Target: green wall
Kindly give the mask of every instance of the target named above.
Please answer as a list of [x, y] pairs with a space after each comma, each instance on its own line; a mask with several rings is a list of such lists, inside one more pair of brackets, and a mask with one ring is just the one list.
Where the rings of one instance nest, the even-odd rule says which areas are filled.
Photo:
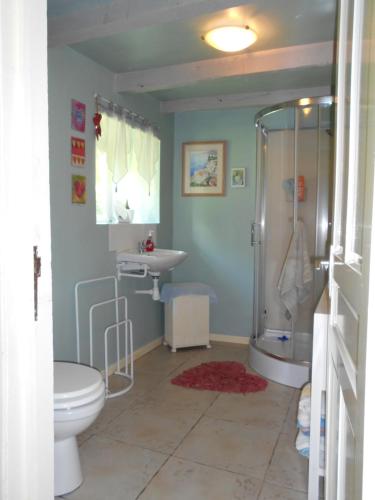
[[[173, 209], [173, 242], [174, 248], [188, 251], [188, 259], [173, 272], [173, 281], [197, 281], [211, 285], [218, 295], [219, 303], [211, 306], [210, 333], [249, 337], [252, 326], [253, 306], [253, 250], [250, 244], [250, 225], [255, 215], [256, 145], [256, 131], [254, 124], [255, 108], [242, 109], [185, 112], [175, 114], [174, 188]], [[227, 144], [226, 195], [221, 197], [181, 197], [181, 148], [183, 142], [225, 140]], [[240, 167], [246, 168], [246, 188], [230, 188], [230, 169]]]
[[[157, 231], [158, 247], [182, 249], [188, 252], [188, 259], [173, 272], [173, 281], [200, 281], [211, 285], [218, 295], [219, 303], [211, 306], [211, 332], [215, 333], [248, 337], [252, 324], [253, 290], [253, 251], [250, 245], [250, 223], [254, 219], [256, 143], [253, 122], [256, 109], [221, 110], [179, 113], [174, 116], [160, 114], [158, 101], [148, 96], [120, 96], [113, 93], [113, 74], [69, 48], [57, 48], [49, 51], [50, 170], [51, 198], [54, 345], [55, 359], [74, 360], [76, 355], [74, 304], [74, 284], [81, 280], [115, 274], [115, 252], [108, 251], [108, 226], [95, 224], [95, 177], [94, 162], [95, 142], [91, 122], [95, 109], [93, 94], [98, 93], [142, 114], [160, 126], [162, 139], [161, 178], [161, 222]], [[181, 197], [181, 144], [186, 141], [225, 140], [227, 144], [226, 194], [222, 197]], [[128, 296], [130, 316], [134, 324], [135, 349], [163, 335], [163, 313], [161, 304], [144, 295], [134, 295], [134, 289], [150, 288], [149, 280], [121, 279], [119, 293]], [[82, 302], [82, 351], [87, 353], [88, 323], [87, 304], [111, 297], [110, 287], [100, 287], [84, 290]], [[86, 130], [84, 134], [75, 133], [70, 126], [70, 102], [72, 97], [86, 103]], [[111, 321], [112, 310], [104, 310], [96, 319], [95, 342], [96, 364], [103, 367], [103, 330]], [[87, 176], [88, 196], [86, 205], [80, 206], [71, 204], [71, 175], [76, 173]], [[86, 166], [82, 169], [70, 166], [70, 137], [75, 134], [86, 139]], [[246, 167], [246, 188], [230, 188], [230, 168]]]
[[[171, 247], [172, 223], [173, 120], [173, 116], [159, 114], [159, 102], [150, 97], [122, 97], [113, 93], [113, 74], [69, 48], [58, 48], [49, 50], [49, 107], [50, 153], [53, 297], [54, 351], [55, 359], [74, 360], [76, 355], [74, 305], [74, 284], [80, 280], [115, 274], [115, 252], [108, 251], [108, 226], [95, 224], [95, 171], [94, 164], [95, 142], [92, 123], [92, 117], [95, 111], [93, 94], [98, 93], [142, 114], [160, 126], [162, 143], [161, 164], [161, 223], [158, 227], [157, 238], [160, 247]], [[152, 280], [121, 279], [120, 293], [129, 297], [129, 312], [134, 324], [135, 349], [162, 335], [162, 307], [160, 303], [153, 302], [149, 296], [134, 296], [134, 288], [149, 288]], [[86, 130], [83, 135], [70, 129], [70, 102], [72, 97], [86, 103]], [[86, 205], [79, 206], [71, 204], [71, 177], [73, 173], [87, 176], [88, 197]], [[73, 134], [86, 139], [86, 167], [74, 169], [70, 164], [70, 138]], [[95, 336], [96, 363], [103, 367], [103, 327], [109, 324], [111, 311], [104, 311], [97, 318]], [[87, 294], [87, 302], [110, 298], [111, 290], [107, 287], [93, 287]], [[83, 350], [87, 350], [87, 313], [83, 312]], [[86, 307], [86, 295], [82, 307]]]

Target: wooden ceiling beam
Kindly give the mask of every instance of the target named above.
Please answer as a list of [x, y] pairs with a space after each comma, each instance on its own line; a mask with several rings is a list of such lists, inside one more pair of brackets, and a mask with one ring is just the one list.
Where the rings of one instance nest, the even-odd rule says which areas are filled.
[[285, 70], [332, 65], [333, 61], [333, 42], [323, 42], [306, 45], [294, 46], [248, 53], [224, 57], [144, 70], [122, 73], [115, 75], [115, 92], [131, 92], [142, 93], [187, 86], [200, 82], [234, 76], [238, 76], [272, 72]]
[[145, 27], [159, 25], [164, 23], [188, 20], [203, 15], [233, 7], [248, 4], [245, 0], [114, 0], [107, 4], [91, 8], [86, 8], [72, 12], [68, 15], [50, 18], [48, 22], [48, 38], [50, 47], [73, 44], [89, 40], [110, 36]]
[[213, 96], [173, 100], [161, 102], [160, 107], [161, 112], [166, 113], [172, 113], [198, 110], [252, 107], [262, 107], [274, 105], [292, 100], [308, 97], [319, 97], [331, 95], [331, 89], [329, 85], [325, 86], [304, 88], [279, 90], [275, 91], [266, 91]]

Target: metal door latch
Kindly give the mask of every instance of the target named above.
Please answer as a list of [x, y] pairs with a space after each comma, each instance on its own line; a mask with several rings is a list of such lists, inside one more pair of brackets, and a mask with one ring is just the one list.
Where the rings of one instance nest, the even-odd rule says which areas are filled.
[[253, 222], [251, 225], [251, 246], [253, 246], [253, 247], [261, 244], [260, 237], [260, 224], [258, 223]]
[[311, 262], [313, 266], [316, 271], [326, 271], [330, 268], [329, 267], [330, 262], [324, 257], [312, 257], [311, 260]]
[[38, 279], [41, 275], [41, 257], [38, 256], [38, 247], [34, 245], [33, 249], [34, 267], [34, 320], [37, 321], [38, 319]]

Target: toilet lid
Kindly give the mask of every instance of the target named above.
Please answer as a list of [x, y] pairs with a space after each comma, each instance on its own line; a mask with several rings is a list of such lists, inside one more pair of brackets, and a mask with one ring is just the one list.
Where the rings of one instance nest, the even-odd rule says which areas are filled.
[[79, 406], [93, 401], [104, 394], [104, 384], [101, 373], [97, 369], [76, 363], [62, 362], [54, 362], [54, 405], [55, 409], [68, 408]]

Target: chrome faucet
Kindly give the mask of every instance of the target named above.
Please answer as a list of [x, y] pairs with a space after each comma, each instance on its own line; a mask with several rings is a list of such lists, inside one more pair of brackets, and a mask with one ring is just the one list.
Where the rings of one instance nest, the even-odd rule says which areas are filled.
[[143, 254], [145, 250], [146, 246], [146, 244], [144, 240], [140, 240], [142, 241], [138, 242], [138, 250], [139, 254]]

